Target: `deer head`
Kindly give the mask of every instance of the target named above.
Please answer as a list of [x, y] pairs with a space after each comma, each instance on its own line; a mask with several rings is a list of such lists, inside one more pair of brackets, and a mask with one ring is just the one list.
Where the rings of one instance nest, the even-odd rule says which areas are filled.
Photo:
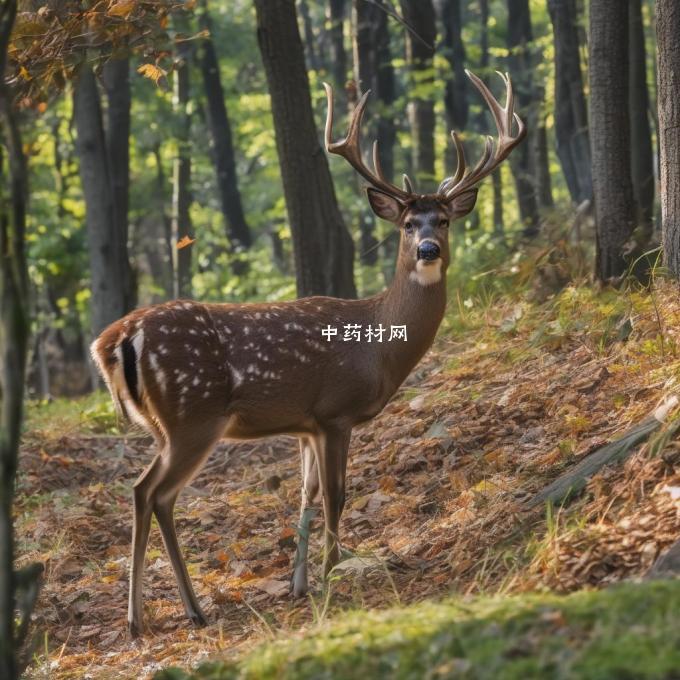
[[[439, 281], [449, 262], [448, 227], [451, 221], [467, 215], [475, 206], [479, 182], [493, 171], [523, 139], [527, 128], [514, 110], [514, 96], [509, 75], [499, 73], [506, 87], [506, 102], [503, 108], [487, 87], [477, 76], [466, 70], [466, 74], [482, 95], [490, 109], [497, 127], [498, 137], [495, 144], [492, 136], [487, 136], [482, 157], [471, 170], [467, 167], [463, 145], [455, 131], [451, 132], [458, 159], [456, 173], [442, 181], [436, 193], [422, 194], [415, 192], [408, 176], [403, 174], [403, 189], [385, 179], [380, 163], [377, 140], [373, 146], [373, 170], [364, 163], [360, 147], [361, 125], [370, 90], [363, 95], [353, 112], [346, 137], [338, 142], [332, 142], [333, 108], [333, 94], [331, 86], [325, 83], [328, 105], [325, 133], [325, 143], [327, 151], [344, 157], [361, 176], [368, 181], [367, 196], [372, 209], [377, 216], [395, 224], [400, 230], [399, 265], [421, 284], [426, 285]], [[513, 121], [517, 122], [517, 132], [513, 136]]]

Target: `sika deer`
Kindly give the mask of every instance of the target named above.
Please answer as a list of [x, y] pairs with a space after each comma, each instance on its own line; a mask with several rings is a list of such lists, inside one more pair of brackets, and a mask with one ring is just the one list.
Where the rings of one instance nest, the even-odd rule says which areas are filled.
[[[219, 438], [245, 439], [286, 433], [299, 438], [302, 461], [301, 539], [306, 536], [315, 507], [322, 503], [325, 521], [324, 577], [339, 560], [338, 525], [344, 504], [347, 455], [352, 428], [378, 414], [432, 343], [445, 311], [449, 222], [470, 212], [476, 201], [478, 183], [504, 160], [525, 135], [525, 126], [514, 112], [511, 82], [505, 75], [507, 103], [503, 109], [479, 78], [467, 73], [491, 109], [499, 134], [496, 146], [488, 136], [482, 159], [468, 172], [460, 139], [452, 132], [459, 159], [456, 174], [444, 180], [435, 194], [416, 194], [405, 176], [403, 190], [384, 179], [374, 145], [374, 171], [365, 166], [359, 147], [360, 128], [369, 93], [365, 93], [352, 115], [347, 139], [332, 143], [333, 102], [331, 89], [327, 84], [328, 110], [325, 134], [327, 151], [342, 156], [371, 184], [366, 193], [376, 215], [397, 225], [401, 233], [395, 279], [385, 291], [369, 299], [353, 300], [315, 297], [278, 304], [211, 304], [188, 301], [174, 301], [134, 311], [107, 328], [92, 345], [92, 354], [120, 412], [155, 436], [158, 453], [134, 485], [134, 519], [128, 621], [132, 635], [142, 632], [142, 574], [152, 513], [156, 516], [177, 580], [187, 616], [197, 625], [205, 622], [178, 545], [172, 512], [179, 492], [201, 468]], [[307, 540], [299, 540], [292, 583], [296, 597], [307, 592]], [[375, 334], [359, 342], [331, 332], [350, 324], [375, 329]], [[376, 334], [393, 326], [405, 326], [407, 339], [389, 342]]]

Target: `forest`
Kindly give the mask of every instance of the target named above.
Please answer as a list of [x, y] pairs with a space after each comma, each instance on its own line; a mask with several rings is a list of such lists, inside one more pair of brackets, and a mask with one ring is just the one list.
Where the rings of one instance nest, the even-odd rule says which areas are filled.
[[667, 0], [0, 0], [0, 678], [154, 678], [160, 680], [251, 678], [680, 678], [680, 28], [680, 4]]

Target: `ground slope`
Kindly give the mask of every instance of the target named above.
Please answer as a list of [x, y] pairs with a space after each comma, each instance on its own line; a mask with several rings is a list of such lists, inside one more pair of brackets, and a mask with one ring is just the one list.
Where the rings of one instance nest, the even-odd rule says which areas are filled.
[[344, 544], [361, 556], [336, 573], [327, 598], [317, 588], [310, 601], [292, 601], [287, 595], [299, 498], [299, 465], [295, 441], [281, 438], [234, 446], [223, 443], [179, 502], [177, 513], [180, 538], [199, 597], [214, 623], [204, 630], [192, 630], [184, 620], [171, 570], [157, 531], [153, 529], [145, 585], [145, 605], [150, 634], [136, 643], [126, 638], [125, 625], [131, 518], [131, 485], [151, 455], [147, 440], [134, 435], [107, 434], [112, 422], [101, 400], [32, 408], [22, 454], [16, 521], [21, 563], [37, 559], [46, 563], [46, 578], [35, 622], [46, 633], [32, 672], [35, 677], [141, 677], [173, 663], [189, 668], [208, 656], [237, 656], [264, 639], [333, 619], [347, 608], [387, 608], [451, 594], [522, 593], [544, 589], [563, 593], [643, 576], [654, 561], [680, 534], [680, 457], [673, 418], [650, 443], [638, 446], [624, 465], [605, 469], [591, 481], [582, 497], [561, 510], [527, 509], [526, 500], [566, 469], [652, 412], [662, 398], [678, 389], [680, 313], [676, 290], [669, 285], [648, 293], [593, 292], [590, 288], [568, 288], [546, 303], [462, 304], [447, 319], [435, 347], [380, 416], [354, 433], [348, 476], [348, 499], [341, 530]]

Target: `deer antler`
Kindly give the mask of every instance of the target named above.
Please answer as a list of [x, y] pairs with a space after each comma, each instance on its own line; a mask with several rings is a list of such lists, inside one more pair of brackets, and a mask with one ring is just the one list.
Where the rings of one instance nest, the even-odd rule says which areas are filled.
[[328, 152], [333, 153], [345, 158], [356, 171], [374, 187], [397, 199], [403, 201], [413, 197], [410, 180], [404, 174], [404, 191], [391, 183], [384, 177], [379, 158], [377, 140], [373, 145], [373, 171], [364, 163], [360, 147], [360, 134], [363, 115], [365, 111], [370, 90], [363, 95], [352, 113], [346, 138], [336, 142], [332, 142], [332, 130], [334, 109], [332, 88], [328, 83], [323, 83], [326, 91], [328, 104], [325, 132], [325, 145]]
[[[466, 74], [485, 99], [492, 113], [498, 132], [498, 139], [495, 147], [491, 136], [486, 137], [485, 148], [481, 158], [473, 169], [466, 172], [466, 162], [462, 144], [457, 134], [452, 130], [451, 135], [456, 148], [458, 160], [457, 168], [454, 175], [443, 180], [440, 185], [437, 193], [449, 201], [475, 185], [492, 172], [510, 153], [522, 140], [526, 134], [526, 126], [514, 110], [514, 97], [510, 75], [497, 72], [503, 80], [506, 87], [506, 100], [505, 107], [501, 106], [484, 83], [470, 71], [466, 70]], [[513, 121], [516, 121], [518, 129], [516, 135], [512, 135]]]
[[[498, 131], [498, 139], [494, 149], [494, 142], [491, 136], [486, 136], [484, 153], [472, 170], [468, 170], [463, 145], [455, 130], [451, 134], [457, 153], [458, 162], [455, 174], [442, 181], [435, 196], [449, 203], [459, 195], [477, 184], [497, 167], [523, 139], [526, 134], [526, 126], [514, 110], [514, 96], [509, 75], [498, 72], [506, 85], [506, 104], [503, 108], [484, 83], [470, 71], [466, 70], [467, 75], [482, 95], [491, 111]], [[360, 137], [361, 125], [370, 90], [363, 95], [352, 114], [346, 138], [336, 142], [332, 142], [332, 131], [334, 108], [332, 87], [324, 82], [328, 104], [325, 132], [325, 144], [327, 152], [339, 155], [349, 162], [352, 167], [374, 187], [399, 200], [406, 201], [416, 196], [408, 177], [403, 175], [404, 189], [399, 188], [384, 177], [379, 158], [377, 140], [373, 146], [373, 171], [364, 163], [360, 147]], [[513, 120], [517, 123], [517, 134], [512, 136]]]

